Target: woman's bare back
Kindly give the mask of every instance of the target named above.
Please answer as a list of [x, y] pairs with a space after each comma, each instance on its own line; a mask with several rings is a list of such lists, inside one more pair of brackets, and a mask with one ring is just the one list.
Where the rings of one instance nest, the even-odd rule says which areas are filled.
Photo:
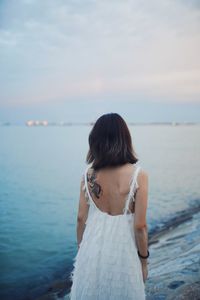
[[[107, 213], [111, 215], [118, 215], [123, 213], [123, 209], [125, 205], [126, 198], [130, 190], [130, 184], [134, 173], [136, 169], [136, 165], [129, 163], [122, 166], [102, 169], [95, 172], [91, 167], [88, 171], [88, 175], [87, 178], [89, 191], [92, 198], [97, 207], [102, 211]], [[131, 201], [129, 208], [132, 213], [134, 213], [134, 201]]]

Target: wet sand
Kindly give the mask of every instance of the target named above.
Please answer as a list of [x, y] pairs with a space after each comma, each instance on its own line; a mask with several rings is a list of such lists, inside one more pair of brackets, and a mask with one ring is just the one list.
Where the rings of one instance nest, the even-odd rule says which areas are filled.
[[200, 300], [200, 259], [199, 255], [200, 251], [200, 239], [199, 235], [200, 221], [200, 206], [198, 204], [186, 210], [179, 213], [173, 218], [168, 221], [166, 221], [162, 228], [158, 228], [154, 232], [149, 234], [149, 242], [151, 254], [151, 258], [149, 261], [149, 276], [146, 282], [147, 300], [158, 300], [162, 299], [171, 300], [179, 299], [190, 300]]

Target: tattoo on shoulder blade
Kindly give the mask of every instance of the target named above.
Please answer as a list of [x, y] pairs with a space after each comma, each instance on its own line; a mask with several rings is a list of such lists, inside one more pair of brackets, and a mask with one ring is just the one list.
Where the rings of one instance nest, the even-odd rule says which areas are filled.
[[99, 198], [101, 193], [103, 192], [101, 187], [96, 181], [96, 171], [94, 170], [92, 170], [92, 174], [87, 174], [87, 180], [90, 186], [92, 193], [98, 198]]

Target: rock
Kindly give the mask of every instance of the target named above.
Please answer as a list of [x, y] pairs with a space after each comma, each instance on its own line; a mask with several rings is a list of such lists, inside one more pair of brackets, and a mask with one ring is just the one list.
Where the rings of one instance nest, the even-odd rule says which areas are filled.
[[179, 288], [178, 289], [173, 295], [167, 297], [167, 300], [200, 300], [200, 281], [195, 282], [190, 284], [187, 284]]

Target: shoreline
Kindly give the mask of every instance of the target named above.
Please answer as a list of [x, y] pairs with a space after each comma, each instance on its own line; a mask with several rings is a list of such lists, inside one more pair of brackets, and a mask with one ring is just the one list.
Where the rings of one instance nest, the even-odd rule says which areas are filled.
[[[0, 122], [0, 127], [8, 127], [12, 126], [27, 127], [58, 127], [85, 126], [93, 126], [95, 122], [90, 121], [86, 122], [64, 121], [58, 121], [38, 120], [27, 120], [29, 121], [21, 122], [9, 122], [11, 121]], [[185, 121], [174, 121], [158, 122], [154, 121], [156, 122], [127, 122], [128, 126], [170, 126], [174, 127], [179, 126], [199, 126], [200, 124], [199, 122]]]

